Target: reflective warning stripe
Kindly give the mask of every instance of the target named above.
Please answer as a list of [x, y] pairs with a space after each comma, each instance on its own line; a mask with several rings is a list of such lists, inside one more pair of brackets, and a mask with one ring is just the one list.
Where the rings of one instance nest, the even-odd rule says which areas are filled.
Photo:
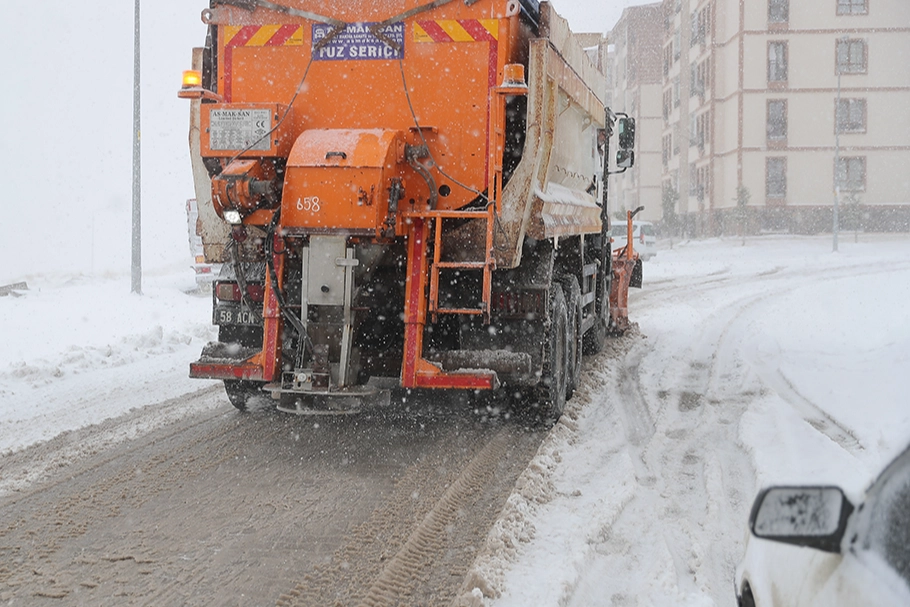
[[275, 46], [303, 46], [303, 26], [298, 24], [287, 24], [285, 25], [256, 25], [240, 26], [232, 25], [224, 27], [225, 41], [225, 47], [236, 47], [241, 46], [252, 47]]
[[470, 19], [466, 20], [438, 20], [418, 21], [414, 23], [413, 36], [415, 42], [455, 42], [498, 41], [499, 33], [499, 21], [495, 19], [485, 20]]

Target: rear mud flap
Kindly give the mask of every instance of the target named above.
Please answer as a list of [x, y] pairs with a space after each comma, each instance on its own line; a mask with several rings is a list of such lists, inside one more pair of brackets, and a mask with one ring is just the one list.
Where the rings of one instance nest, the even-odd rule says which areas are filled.
[[643, 267], [642, 260], [638, 259], [635, 263], [630, 278], [629, 287], [634, 288], [642, 288], [643, 272]]

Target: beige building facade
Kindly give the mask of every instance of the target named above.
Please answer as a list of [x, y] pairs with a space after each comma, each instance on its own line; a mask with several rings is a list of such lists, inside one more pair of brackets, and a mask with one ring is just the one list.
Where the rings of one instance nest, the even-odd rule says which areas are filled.
[[[675, 216], [676, 229], [694, 235], [784, 230], [807, 233], [831, 230], [836, 199], [841, 228], [861, 227], [868, 230], [910, 230], [910, 0], [664, 0], [660, 5], [660, 83], [656, 108], [661, 121], [657, 160], [660, 168], [659, 208]], [[649, 84], [624, 81], [621, 69], [633, 47], [628, 41], [627, 11], [610, 38], [615, 43], [614, 108], [624, 99], [637, 112], [653, 106], [644, 97], [654, 95]], [[652, 141], [645, 126], [636, 169], [651, 189]], [[654, 197], [633, 179], [622, 183], [617, 196], [621, 201]]]
[[609, 209], [615, 219], [625, 211], [644, 206], [644, 211], [637, 217], [644, 220], [659, 221], [661, 217], [661, 133], [663, 125], [659, 102], [663, 78], [661, 72], [661, 41], [663, 34], [663, 10], [659, 2], [625, 9], [620, 20], [608, 36], [612, 51], [607, 59], [611, 64], [608, 81], [610, 106], [614, 112], [627, 114], [636, 120], [635, 166], [626, 172], [612, 175], [609, 180]]

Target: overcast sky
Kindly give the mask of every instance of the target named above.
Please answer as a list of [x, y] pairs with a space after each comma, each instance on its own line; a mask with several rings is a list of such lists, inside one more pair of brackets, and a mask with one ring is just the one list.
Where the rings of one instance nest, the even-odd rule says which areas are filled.
[[607, 32], [611, 30], [620, 17], [625, 7], [649, 4], [654, 0], [551, 0], [558, 13], [568, 20], [573, 31], [577, 33], [588, 32]]

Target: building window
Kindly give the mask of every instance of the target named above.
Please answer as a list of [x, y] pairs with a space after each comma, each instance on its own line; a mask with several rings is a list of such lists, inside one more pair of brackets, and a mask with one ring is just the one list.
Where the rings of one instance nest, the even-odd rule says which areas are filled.
[[699, 42], [704, 43], [708, 40], [708, 35], [711, 31], [711, 5], [707, 4], [699, 13]]
[[674, 107], [679, 107], [680, 103], [680, 77], [676, 76], [673, 80], [673, 103]]
[[783, 140], [787, 138], [787, 100], [769, 100], [767, 103], [767, 139], [772, 140]]
[[695, 126], [693, 134], [693, 145], [697, 146], [702, 152], [710, 138], [710, 129], [711, 117], [710, 110], [697, 116], [694, 122]]
[[868, 12], [867, 0], [837, 0], [837, 14], [840, 15], [867, 14]]
[[787, 159], [783, 157], [766, 158], [766, 198], [785, 198], [787, 193]]
[[681, 54], [681, 34], [678, 28], [674, 33], [673, 44], [672, 44], [674, 51], [673, 57], [674, 61], [679, 59]]
[[768, 19], [769, 23], [787, 23], [789, 20], [789, 0], [769, 0], [768, 5]]
[[862, 39], [850, 39], [846, 40], [838, 40], [836, 50], [836, 60], [838, 73], [866, 73], [867, 69], [867, 64], [866, 41]]
[[836, 160], [835, 169], [835, 185], [842, 191], [865, 191], [866, 185], [866, 157], [843, 157]]
[[771, 83], [782, 83], [788, 81], [788, 60], [787, 43], [780, 41], [768, 42], [768, 81]]
[[710, 59], [706, 59], [698, 64], [693, 63], [690, 70], [691, 86], [690, 95], [705, 98], [707, 90], [710, 85]]
[[697, 170], [697, 177], [696, 196], [699, 202], [703, 202], [705, 199], [709, 189], [709, 174], [708, 167], [703, 167]]
[[690, 29], [690, 39], [692, 45], [706, 42], [710, 23], [710, 4], [701, 10], [697, 10], [691, 14]]
[[836, 102], [836, 132], [841, 133], [861, 133], [866, 132], [866, 124], [867, 108], [865, 99], [849, 98], [851, 99], [841, 99]]

